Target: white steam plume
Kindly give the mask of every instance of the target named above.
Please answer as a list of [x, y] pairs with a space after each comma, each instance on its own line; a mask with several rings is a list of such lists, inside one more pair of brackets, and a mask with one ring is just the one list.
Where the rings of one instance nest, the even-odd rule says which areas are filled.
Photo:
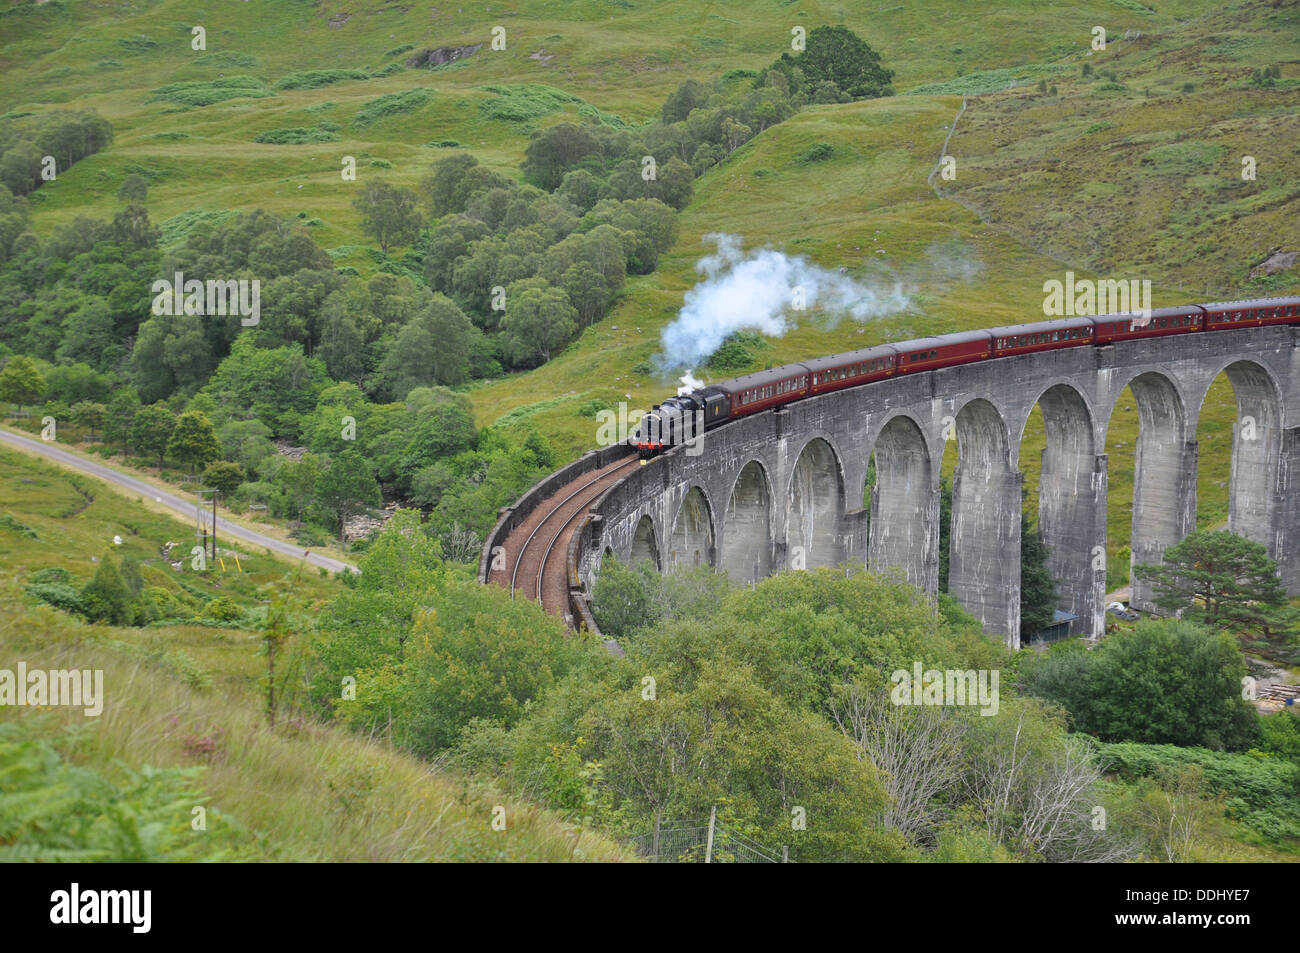
[[678, 397], [690, 393], [705, 386], [704, 382], [696, 378], [691, 370], [689, 370], [679, 378], [680, 383], [677, 390]]
[[867, 285], [820, 267], [799, 256], [789, 256], [770, 247], [744, 253], [740, 236], [712, 232], [703, 238], [716, 244], [717, 250], [696, 262], [696, 270], [706, 278], [687, 292], [677, 318], [662, 331], [660, 362], [664, 369], [693, 368], [714, 352], [728, 335], [739, 330], [752, 330], [777, 338], [796, 325], [801, 295], [803, 310], [816, 310], [832, 323], [845, 314], [860, 322], [907, 309], [911, 302], [901, 283]]

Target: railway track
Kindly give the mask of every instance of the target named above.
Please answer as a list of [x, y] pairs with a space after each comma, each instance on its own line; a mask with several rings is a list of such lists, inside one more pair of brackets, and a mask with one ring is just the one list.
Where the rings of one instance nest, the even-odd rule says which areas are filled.
[[520, 593], [539, 602], [547, 611], [567, 616], [569, 609], [565, 559], [569, 540], [592, 503], [614, 483], [639, 466], [640, 461], [635, 456], [589, 473], [562, 487], [541, 503], [507, 538], [504, 544], [509, 572], [504, 567], [489, 574], [489, 581], [509, 588], [513, 597]]

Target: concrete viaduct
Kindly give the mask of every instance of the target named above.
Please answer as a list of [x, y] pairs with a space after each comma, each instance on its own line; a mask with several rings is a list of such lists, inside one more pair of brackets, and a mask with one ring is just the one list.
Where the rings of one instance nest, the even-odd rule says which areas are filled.
[[[1123, 388], [1131, 387], [1139, 415], [1131, 544], [1133, 562], [1154, 562], [1196, 525], [1197, 419], [1210, 384], [1225, 371], [1239, 404], [1232, 449], [1229, 528], [1266, 545], [1289, 592], [1300, 591], [1300, 505], [1292, 483], [1300, 477], [1300, 329], [1283, 326], [1188, 334], [1008, 357], [900, 377], [808, 399], [724, 425], [705, 435], [699, 456], [677, 447], [621, 481], [597, 500], [569, 546], [571, 600], [580, 615], [603, 558], [652, 559], [658, 567], [709, 564], [746, 583], [781, 569], [855, 564], [901, 570], [909, 582], [935, 593], [939, 567], [939, 468], [946, 439], [956, 440], [958, 460], [953, 486], [948, 589], [989, 631], [1019, 648], [1020, 440], [1033, 407], [1041, 407], [1046, 431], [1039, 499], [1039, 521], [1063, 608], [1080, 617], [1077, 629], [1094, 638], [1104, 631], [1107, 476], [1106, 432]], [[874, 451], [877, 481], [863, 506], [868, 461]], [[1151, 592], [1136, 584], [1132, 602], [1150, 609]]]

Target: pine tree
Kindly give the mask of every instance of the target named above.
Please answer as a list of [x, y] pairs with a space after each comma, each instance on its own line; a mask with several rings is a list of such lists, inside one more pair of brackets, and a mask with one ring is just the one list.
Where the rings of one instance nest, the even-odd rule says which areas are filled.
[[1029, 637], [1053, 624], [1059, 598], [1056, 582], [1047, 566], [1048, 548], [1044, 543], [1036, 523], [1026, 511], [1022, 510], [1021, 537], [1021, 566], [1020, 621], [1022, 638]]
[[1162, 565], [1139, 565], [1134, 568], [1135, 577], [1151, 582], [1155, 591], [1155, 605], [1170, 613], [1181, 612], [1183, 616], [1241, 635], [1255, 634], [1266, 639], [1277, 639], [1292, 632], [1299, 614], [1290, 608], [1286, 591], [1277, 574], [1277, 567], [1262, 544], [1227, 531], [1197, 531], [1165, 551]]
[[115, 625], [129, 624], [133, 617], [133, 596], [110, 554], [105, 553], [91, 581], [81, 591], [83, 610], [91, 622], [100, 621]]

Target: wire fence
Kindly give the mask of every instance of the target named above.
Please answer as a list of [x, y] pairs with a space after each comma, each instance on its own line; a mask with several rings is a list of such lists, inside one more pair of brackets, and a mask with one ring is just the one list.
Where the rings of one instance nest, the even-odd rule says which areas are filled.
[[712, 818], [706, 821], [677, 823], [669, 827], [664, 827], [632, 839], [632, 843], [640, 854], [653, 863], [780, 863], [789, 861], [784, 850], [773, 851]]

